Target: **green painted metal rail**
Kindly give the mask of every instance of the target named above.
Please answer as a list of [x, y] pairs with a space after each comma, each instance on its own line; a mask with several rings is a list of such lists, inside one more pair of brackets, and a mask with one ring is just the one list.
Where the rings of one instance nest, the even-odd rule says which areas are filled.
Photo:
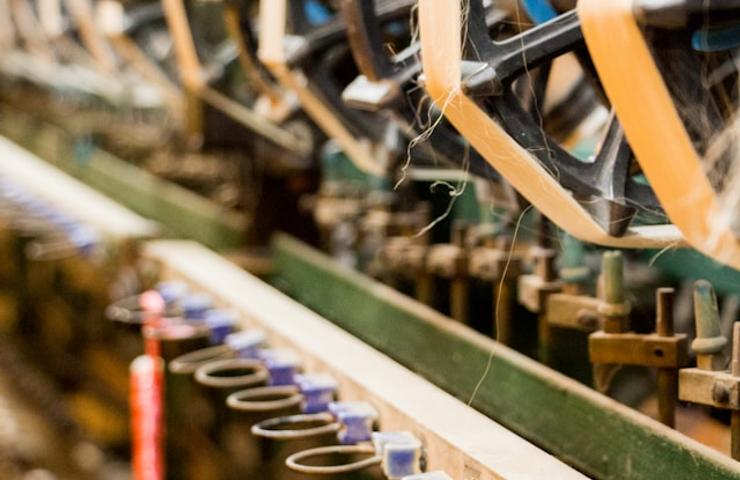
[[591, 476], [601, 479], [740, 479], [740, 464], [538, 363], [471, 330], [395, 291], [356, 272], [340, 267], [326, 256], [287, 236], [279, 235], [273, 243], [276, 272], [274, 284], [337, 324], [463, 400], [468, 401], [480, 381], [472, 406]]
[[173, 183], [163, 180], [148, 172], [93, 146], [81, 143], [80, 138], [60, 127], [36, 118], [4, 104], [0, 110], [0, 133], [50, 163], [145, 217], [158, 221], [175, 236], [194, 239], [216, 250], [231, 250], [243, 245], [243, 237], [248, 220], [245, 216], [224, 208]]

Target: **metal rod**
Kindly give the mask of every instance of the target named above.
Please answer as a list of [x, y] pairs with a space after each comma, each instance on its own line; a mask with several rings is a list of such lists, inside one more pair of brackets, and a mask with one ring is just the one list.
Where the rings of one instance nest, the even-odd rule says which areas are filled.
[[731, 454], [732, 458], [736, 460], [740, 460], [740, 411], [734, 410], [731, 413]]
[[676, 369], [670, 368], [659, 368], [657, 374], [658, 406], [658, 420], [667, 426], [675, 429], [675, 411], [678, 388], [678, 373]]
[[[546, 306], [546, 297], [541, 290], [538, 294], [541, 298], [541, 302], [542, 306], [538, 316], [538, 355], [541, 361], [545, 364], [550, 364], [550, 353], [551, 331]], [[540, 251], [537, 253], [535, 269], [537, 275], [542, 281], [547, 283], [555, 281], [557, 277], [555, 266], [556, 253], [552, 250], [548, 248]]]
[[[618, 307], [625, 304], [624, 285], [624, 263], [621, 251], [609, 251], [604, 253], [602, 264], [602, 270], [604, 297], [604, 302], [606, 306], [613, 306]], [[604, 316], [604, 323], [603, 330], [608, 333], [621, 333], [625, 331], [627, 320], [627, 316], [621, 313], [609, 313]]]
[[543, 364], [548, 365], [550, 364], [550, 354], [551, 332], [547, 312], [543, 310], [538, 316], [538, 357]]
[[494, 283], [494, 290], [493, 294], [494, 302], [493, 306], [495, 333], [497, 341], [505, 345], [510, 345], [512, 340], [512, 328], [513, 326], [512, 305], [514, 297], [514, 289], [512, 283], [504, 278], [499, 281]]
[[557, 277], [555, 267], [555, 262], [556, 254], [553, 250], [547, 249], [537, 253], [535, 269], [538, 276], [545, 282], [553, 282]]
[[[740, 460], [740, 410], [733, 410], [731, 414], [731, 455], [736, 460]], [[733, 340], [732, 351], [731, 372], [733, 376], [740, 376], [740, 322], [735, 322], [733, 326]]]
[[621, 252], [617, 251], [611, 251], [605, 253], [603, 257], [603, 267], [604, 283], [605, 301], [612, 304], [618, 304], [624, 302], [623, 273], [623, 258]]
[[462, 323], [468, 323], [469, 319], [469, 306], [468, 283], [467, 277], [460, 276], [455, 278], [451, 281], [450, 288], [450, 312], [452, 318]]
[[675, 292], [674, 288], [658, 288], [656, 295], [656, 303], [657, 307], [656, 322], [656, 331], [659, 336], [670, 336], [674, 335], [673, 305]]
[[[657, 374], [658, 416], [660, 422], [670, 427], [675, 428], [675, 411], [678, 388], [678, 371], [674, 368], [659, 368]], [[673, 303], [675, 290], [672, 288], [659, 288], [656, 293], [656, 303], [657, 307], [656, 318], [656, 331], [659, 336], [669, 337], [674, 335]]]
[[431, 305], [434, 297], [434, 280], [432, 275], [422, 270], [418, 275], [415, 284], [415, 297], [418, 301], [427, 305]]
[[198, 90], [199, 97], [204, 101], [247, 128], [268, 139], [277, 145], [297, 153], [305, 153], [310, 146], [307, 142], [303, 141], [296, 135], [257, 113], [253, 110], [207, 86], [204, 86]]
[[467, 252], [466, 243], [469, 232], [469, 228], [466, 222], [457, 220], [454, 224], [452, 234], [451, 243], [460, 249], [460, 254], [455, 260], [455, 265], [453, 269], [453, 277], [450, 283], [450, 313], [452, 318], [462, 323], [468, 324], [469, 320], [469, 287], [467, 263]]

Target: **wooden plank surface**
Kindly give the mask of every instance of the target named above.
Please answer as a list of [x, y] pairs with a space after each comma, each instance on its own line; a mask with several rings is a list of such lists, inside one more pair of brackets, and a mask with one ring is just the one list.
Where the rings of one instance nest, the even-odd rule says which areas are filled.
[[81, 152], [81, 139], [55, 125], [38, 120], [19, 110], [3, 105], [0, 111], [0, 133], [62, 170], [134, 211], [163, 225], [174, 235], [193, 239], [219, 250], [226, 250], [241, 247], [248, 220], [244, 215], [226, 209], [173, 183], [161, 179], [146, 171], [92, 146]]
[[322, 315], [459, 398], [468, 401], [480, 383], [472, 403], [475, 408], [593, 477], [603, 479], [721, 479], [740, 478], [740, 464], [631, 409], [612, 400], [518, 353], [359, 273], [340, 267], [324, 255], [283, 234], [274, 243], [275, 283], [297, 299]]
[[158, 228], [155, 223], [145, 219], [42, 160], [4, 137], [0, 137], [0, 177], [5, 178], [52, 204], [61, 210], [72, 214], [76, 219], [97, 229], [102, 233], [112, 237], [137, 238], [153, 237], [157, 234]]
[[273, 344], [297, 349], [311, 371], [329, 371], [339, 380], [342, 399], [369, 399], [379, 411], [383, 430], [409, 430], [422, 439], [428, 455], [429, 470], [443, 469], [455, 479], [484, 480], [497, 478], [514, 479], [557, 479], [586, 478], [579, 473], [441, 390], [265, 283], [212, 252], [194, 243], [178, 241], [158, 241], [147, 244], [144, 256], [162, 262], [164, 278], [186, 279], [194, 288], [211, 293], [219, 305], [237, 309], [242, 313], [248, 326], [257, 326], [265, 331]]

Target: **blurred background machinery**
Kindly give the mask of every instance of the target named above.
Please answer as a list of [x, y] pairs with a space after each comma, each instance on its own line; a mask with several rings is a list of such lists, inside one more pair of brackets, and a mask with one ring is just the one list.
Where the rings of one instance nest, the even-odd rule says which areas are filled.
[[739, 4], [733, 1], [369, 0], [0, 0], [0, 423], [0, 475], [4, 478], [348, 478], [740, 478], [740, 159], [737, 148]]

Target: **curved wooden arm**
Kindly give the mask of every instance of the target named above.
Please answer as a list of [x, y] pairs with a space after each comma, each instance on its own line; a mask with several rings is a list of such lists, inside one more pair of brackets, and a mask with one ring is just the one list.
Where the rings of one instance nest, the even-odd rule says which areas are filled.
[[705, 173], [700, 159], [680, 118], [665, 84], [639, 29], [632, 12], [632, 0], [579, 0], [578, 11], [586, 43], [603, 85], [622, 125], [628, 140], [647, 178], [669, 217], [682, 232], [691, 246], [725, 264], [740, 270], [740, 241], [733, 233], [729, 225], [719, 219], [718, 199]]
[[382, 176], [386, 173], [384, 167], [373, 154], [370, 142], [355, 138], [345, 127], [340, 119], [336, 117], [320, 98], [313, 93], [309, 87], [306, 78], [298, 71], [291, 70], [287, 63], [284, 48], [284, 40], [286, 36], [287, 12], [287, 0], [260, 0], [260, 21], [259, 58], [264, 63], [283, 86], [295, 93], [304, 109], [326, 134], [334, 139], [357, 167], [361, 170], [371, 175]]
[[182, 93], [179, 88], [156, 63], [149, 58], [126, 32], [124, 27], [125, 21], [125, 11], [123, 5], [117, 0], [101, 0], [98, 6], [98, 21], [101, 31], [120, 58], [138, 72], [142, 77], [160, 88], [168, 99], [168, 103], [178, 112], [182, 112], [183, 108]]
[[572, 235], [582, 240], [606, 246], [629, 248], [661, 247], [680, 243], [681, 237], [678, 231], [671, 225], [631, 227], [625, 237], [610, 236], [537, 161], [495, 122], [471, 99], [462, 92], [461, 73], [462, 47], [461, 43], [462, 11], [460, 0], [419, 0], [419, 20], [422, 49], [422, 59], [427, 91], [449, 120], [471, 143], [491, 165], [540, 211], [559, 226]]
[[174, 45], [177, 66], [184, 88], [190, 92], [198, 92], [204, 85], [204, 81], [201, 63], [200, 63], [185, 9], [185, 7], [182, 0], [162, 0], [162, 6], [167, 24], [171, 34]]
[[55, 57], [54, 53], [45, 34], [27, 0], [9, 0], [9, 4], [17, 34], [24, 44], [27, 50], [31, 53], [39, 56], [49, 61], [53, 61]]
[[243, 20], [239, 7], [227, 3], [224, 7], [224, 19], [227, 32], [238, 51], [238, 57], [241, 68], [250, 86], [261, 95], [254, 103], [254, 109], [267, 118], [276, 122], [281, 123], [290, 117], [299, 107], [296, 96], [291, 92], [287, 92], [274, 82], [257, 58], [253, 39], [247, 38], [242, 30], [243, 26]]
[[63, 21], [60, 0], [46, 0], [37, 3], [38, 18], [41, 26], [44, 30], [48, 38], [53, 39], [59, 37], [63, 32]]
[[11, 14], [11, 9], [9, 4], [9, 0], [0, 0], [0, 50], [7, 50], [12, 48], [15, 46], [16, 36], [15, 27], [12, 20]]
[[92, 5], [89, 0], [65, 0], [65, 4], [75, 25], [77, 26], [82, 42], [102, 72], [109, 74], [115, 73], [116, 69], [116, 60], [109, 46], [102, 35], [98, 30], [94, 17], [94, 13]]
[[194, 41], [183, 0], [162, 0], [163, 9], [168, 26], [174, 41], [178, 67], [183, 85], [187, 93], [189, 109], [187, 116], [191, 131], [195, 131], [195, 126], [200, 125], [197, 130], [202, 131], [202, 116], [198, 105], [200, 101], [206, 102], [245, 127], [270, 140], [274, 143], [286, 149], [305, 154], [308, 145], [296, 135], [257, 113], [253, 110], [211, 88], [207, 84]]
[[254, 61], [252, 56], [247, 52], [247, 40], [245, 39], [241, 29], [242, 18], [238, 7], [230, 5], [224, 5], [224, 19], [227, 31], [230, 37], [238, 49], [239, 61], [245, 75], [253, 88], [257, 91], [268, 96], [273, 102], [280, 102], [282, 95], [280, 91], [265, 76]]

